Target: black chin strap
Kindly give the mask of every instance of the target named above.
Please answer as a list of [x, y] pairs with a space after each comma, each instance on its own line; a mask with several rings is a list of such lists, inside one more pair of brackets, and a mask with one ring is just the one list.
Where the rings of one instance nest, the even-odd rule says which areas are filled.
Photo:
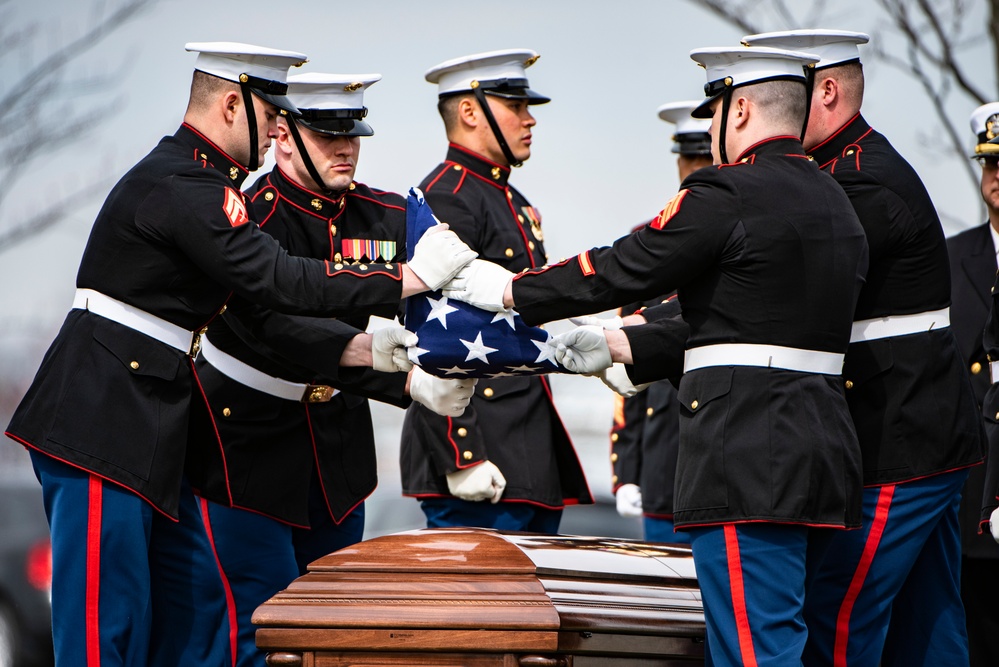
[[800, 140], [803, 144], [807, 128], [810, 113], [811, 101], [814, 87], [815, 73], [814, 65], [805, 67], [805, 75], [806, 101], [805, 114], [801, 132]]
[[244, 103], [249, 132], [249, 147], [250, 145], [249, 161], [246, 166], [251, 173], [259, 167], [258, 152], [258, 137], [256, 119], [252, 95], [249, 86], [242, 84], [240, 86]]
[[519, 167], [523, 165], [522, 161], [517, 161], [513, 155], [495, 119], [487, 102], [485, 94], [481, 87], [476, 87], [472, 91], [480, 105], [503, 154], [511, 167]]
[[310, 176], [321, 191], [321, 194], [331, 194], [332, 190], [328, 188], [317, 170], [303, 141], [295, 119], [289, 115], [286, 118], [289, 130], [292, 135], [303, 162]]
[[726, 86], [722, 98], [722, 113], [720, 121], [719, 138], [719, 156], [722, 164], [728, 164], [726, 145], [726, 138], [727, 122], [733, 90], [731, 86]]

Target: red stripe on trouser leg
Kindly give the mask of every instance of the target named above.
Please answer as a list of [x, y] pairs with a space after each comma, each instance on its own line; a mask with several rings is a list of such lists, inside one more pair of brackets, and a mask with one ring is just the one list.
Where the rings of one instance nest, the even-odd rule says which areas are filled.
[[235, 667], [238, 655], [238, 619], [234, 596], [227, 576], [220, 561], [214, 538], [210, 519], [208, 501], [199, 497], [200, 509], [205, 529], [215, 562], [225, 591], [227, 612], [229, 627], [229, 635], [232, 665]]
[[724, 526], [724, 532], [733, 609], [743, 664], [747, 667], [756, 667], [757, 663], [752, 638], [746, 603], [744, 583], [736, 527], [730, 524]]
[[101, 663], [99, 612], [100, 578], [100, 566], [101, 556], [100, 549], [102, 514], [102, 480], [92, 474], [89, 479], [87, 538], [86, 556], [85, 629], [86, 655], [87, 667], [99, 667]]
[[833, 658], [834, 667], [846, 667], [850, 620], [853, 608], [863, 586], [884, 532], [895, 488], [893, 484], [881, 488], [871, 528], [867, 538], [861, 558], [841, 606], [837, 618]]

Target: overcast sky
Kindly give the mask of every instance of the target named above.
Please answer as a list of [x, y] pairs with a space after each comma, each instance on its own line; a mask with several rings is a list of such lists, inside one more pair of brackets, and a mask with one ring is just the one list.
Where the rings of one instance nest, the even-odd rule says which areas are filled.
[[[380, 72], [384, 78], [368, 90], [365, 99], [376, 135], [363, 140], [357, 179], [376, 187], [404, 192], [444, 158], [446, 140], [435, 109], [436, 89], [422, 79], [425, 70], [441, 61], [469, 53], [516, 47], [533, 48], [542, 58], [528, 71], [532, 87], [554, 99], [550, 104], [532, 108], [537, 118], [532, 157], [511, 179], [542, 213], [548, 251], [554, 259], [610, 242], [658, 212], [678, 186], [674, 156], [669, 152], [672, 127], [658, 119], [655, 108], [668, 101], [701, 98], [705, 74], [687, 55], [695, 47], [736, 44], [742, 33], [682, 0], [508, 0], [502, 3], [467, 0], [369, 0], [349, 3], [336, 0], [298, 2], [162, 0], [81, 59], [73, 71], [78, 75], [122, 72], [118, 89], [124, 100], [115, 116], [93, 119], [99, 130], [87, 139], [35, 165], [7, 206], [6, 218], [28, 211], [51, 193], [100, 173], [115, 179], [153, 147], [160, 137], [174, 132], [182, 118], [195, 55], [183, 50], [187, 41], [240, 41], [306, 52], [311, 60], [301, 71]], [[62, 224], [0, 255], [0, 300], [6, 316], [0, 321], [0, 365], [35, 365], [69, 306], [80, 255], [103, 192], [71, 213]], [[867, 116], [919, 170], [951, 233], [980, 222], [981, 206], [978, 193], [953, 159], [937, 155], [921, 140], [936, 120], [913, 82], [888, 67], [868, 60]], [[11, 67], [38, 60], [45, 48], [73, 38], [93, 19], [91, 0], [15, 1], [9, 17], [17, 21], [43, 20], [36, 52], [3, 59], [5, 85], [14, 79]], [[841, 2], [826, 27], [874, 32], [879, 28], [867, 1]], [[953, 110], [965, 128], [972, 107]], [[760, 20], [773, 30], [785, 27], [766, 17]]]

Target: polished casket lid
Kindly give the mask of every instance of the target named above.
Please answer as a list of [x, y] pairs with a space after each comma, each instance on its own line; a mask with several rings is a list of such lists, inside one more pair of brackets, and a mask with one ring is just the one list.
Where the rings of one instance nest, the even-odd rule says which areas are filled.
[[507, 533], [485, 529], [453, 528], [418, 530], [368, 540], [323, 557], [310, 565], [308, 572], [255, 610], [258, 646], [265, 650], [555, 652], [602, 655], [703, 657], [704, 618], [690, 547], [620, 539]]

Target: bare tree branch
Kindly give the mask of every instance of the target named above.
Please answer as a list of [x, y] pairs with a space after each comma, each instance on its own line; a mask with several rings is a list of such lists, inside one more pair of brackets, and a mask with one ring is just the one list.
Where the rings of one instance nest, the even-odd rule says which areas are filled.
[[[69, 70], [73, 63], [144, 10], [152, 6], [158, 0], [117, 0], [109, 13], [103, 2], [94, 2], [92, 21], [75, 38], [61, 42], [59, 47], [28, 67], [6, 67], [7, 72], [25, 72], [16, 79], [5, 79], [0, 86], [0, 180], [5, 186], [0, 192], [0, 252], [50, 227], [65, 218], [65, 211], [105, 190], [107, 186], [96, 179], [80, 188], [70, 196], [48, 203], [39, 211], [28, 214], [27, 219], [12, 219], [6, 200], [14, 190], [11, 186], [27, 174], [29, 166], [71, 143], [84, 140], [95, 126], [94, 119], [108, 119], [120, 105], [120, 97], [88, 104], [81, 102], [85, 96], [111, 89], [129, 59], [123, 58], [116, 60], [116, 71], [109, 75], [72, 76]], [[31, 52], [41, 33], [36, 24], [19, 25], [14, 18], [9, 0], [0, 0], [0, 40], [4, 45], [0, 60]], [[52, 178], [61, 184], [64, 175], [54, 174]], [[31, 124], [18, 121], [24, 118], [32, 118]]]

